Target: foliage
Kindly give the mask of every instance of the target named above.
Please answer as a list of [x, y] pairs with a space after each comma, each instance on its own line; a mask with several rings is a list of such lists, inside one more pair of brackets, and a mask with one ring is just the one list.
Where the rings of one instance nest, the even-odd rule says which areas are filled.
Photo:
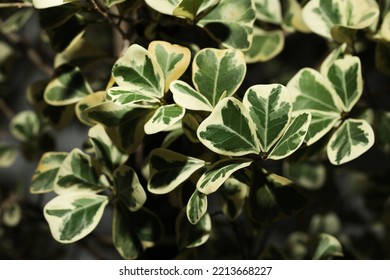
[[[390, 111], [380, 92], [390, 85], [375, 82], [388, 79], [390, 71], [390, 2], [370, 0], [293, 0], [279, 1], [257, 0], [74, 0], [68, 1], [26, 0], [0, 5], [1, 111], [8, 120], [1, 121], [8, 127], [0, 139], [0, 169], [11, 170], [18, 160], [29, 160], [34, 167], [29, 183], [29, 192], [42, 198], [35, 207], [46, 223], [41, 223], [58, 243], [80, 243], [95, 239], [104, 253], [103, 244], [109, 243], [122, 258], [283, 258], [287, 259], [388, 258], [387, 250], [367, 253], [348, 231], [350, 211], [343, 205], [353, 199], [367, 199], [366, 209], [352, 209], [357, 213], [370, 212], [369, 226], [380, 228], [377, 238], [383, 243], [389, 233], [388, 212], [380, 212], [388, 206], [387, 169], [367, 171], [364, 160], [377, 153], [388, 162]], [[30, 202], [24, 202], [23, 191], [0, 191], [0, 243], [8, 237], [10, 228], [22, 227], [28, 218], [23, 215]], [[15, 45], [41, 74], [31, 79], [25, 78], [28, 108], [13, 113], [14, 94], [6, 90], [22, 74], [17, 72], [18, 54]], [[300, 42], [293, 38], [320, 44], [324, 51], [304, 65], [282, 58], [290, 53], [297, 56], [315, 52], [316, 45], [300, 51]], [[83, 145], [70, 143], [62, 149], [56, 142], [72, 140], [72, 127], [78, 127]], [[25, 34], [32, 30], [34, 22], [35, 38], [25, 39]], [[273, 242], [271, 236], [273, 232], [285, 239]], [[370, 205], [369, 195], [377, 196], [374, 205]], [[364, 177], [355, 186], [357, 173]], [[170, 246], [168, 255], [163, 254], [166, 244]], [[226, 238], [233, 244], [227, 249]], [[271, 78], [260, 77], [272, 72]], [[375, 92], [369, 87], [376, 83]]]

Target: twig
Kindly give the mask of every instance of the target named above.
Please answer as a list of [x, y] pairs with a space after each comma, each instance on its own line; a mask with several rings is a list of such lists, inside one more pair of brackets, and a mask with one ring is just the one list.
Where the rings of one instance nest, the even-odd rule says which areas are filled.
[[12, 110], [7, 104], [4, 100], [4, 99], [0, 97], [0, 111], [5, 115], [8, 120], [10, 120], [14, 117], [15, 113]]
[[22, 2], [18, 3], [0, 3], [0, 8], [28, 8], [33, 7], [33, 4], [31, 3], [25, 2]]

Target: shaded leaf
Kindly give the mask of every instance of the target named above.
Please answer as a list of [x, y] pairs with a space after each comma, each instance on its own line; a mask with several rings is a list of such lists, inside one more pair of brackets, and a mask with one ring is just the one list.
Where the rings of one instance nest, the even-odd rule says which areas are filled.
[[315, 251], [313, 255], [313, 259], [316, 260], [322, 260], [331, 259], [334, 257], [339, 257], [343, 256], [342, 247], [340, 243], [335, 237], [325, 233], [323, 233], [319, 235]]
[[97, 123], [93, 119], [89, 118], [88, 114], [86, 113], [87, 109], [91, 108], [100, 104], [104, 102], [105, 100], [106, 92], [104, 91], [99, 91], [86, 96], [79, 101], [77, 103], [75, 107], [75, 112], [77, 117], [79, 121], [86, 125], [91, 126], [95, 125]]
[[282, 19], [282, 14], [281, 5], [279, 0], [254, 0], [256, 12], [256, 15], [257, 19], [275, 24], [280, 24]]
[[5, 144], [0, 144], [0, 168], [6, 168], [11, 166], [15, 161], [18, 154], [18, 150], [17, 147]]
[[228, 216], [230, 220], [234, 220], [238, 218], [242, 211], [246, 202], [246, 199], [249, 193], [249, 186], [236, 179], [232, 178], [228, 178], [224, 183], [219, 189], [219, 193], [221, 198], [221, 207], [226, 216]]
[[140, 107], [146, 107], [144, 108], [150, 107], [152, 108], [156, 106], [160, 103], [160, 100], [155, 97], [151, 96], [148, 92], [145, 92], [141, 89], [137, 89], [133, 90], [132, 88], [124, 87], [111, 87], [107, 92], [107, 100], [109, 100], [116, 104], [121, 105], [134, 104]]
[[205, 214], [207, 211], [207, 205], [208, 205], [207, 201], [207, 197], [205, 194], [201, 193], [197, 190], [195, 190], [193, 194], [191, 196], [187, 204], [186, 211], [187, 217], [190, 223], [194, 225], [198, 223]]
[[32, 111], [22, 111], [13, 117], [9, 125], [10, 132], [15, 138], [22, 142], [30, 142], [35, 140], [38, 138], [40, 130], [40, 122], [37, 115]]

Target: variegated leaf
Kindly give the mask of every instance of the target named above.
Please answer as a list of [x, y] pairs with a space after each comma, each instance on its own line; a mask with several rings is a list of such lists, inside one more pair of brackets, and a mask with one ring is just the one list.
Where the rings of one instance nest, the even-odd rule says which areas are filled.
[[282, 25], [283, 29], [287, 31], [288, 32], [293, 32], [296, 30], [302, 32], [308, 33], [312, 31], [307, 27], [307, 26], [304, 21], [302, 15], [302, 8], [298, 1], [296, 0], [286, 0], [288, 1], [284, 1], [284, 5], [282, 6], [283, 10], [283, 20]]
[[211, 8], [216, 5], [217, 5], [220, 0], [181, 0], [180, 2], [175, 8], [173, 12], [173, 15], [190, 19], [191, 21], [195, 21], [197, 17], [197, 15], [201, 14], [202, 12]]
[[380, 29], [380, 33], [381, 37], [385, 39], [386, 41], [390, 42], [390, 11], [388, 11], [385, 16], [382, 22], [381, 28]]
[[139, 45], [133, 43], [119, 60], [113, 65], [112, 73], [117, 84], [121, 87], [125, 87], [134, 92], [142, 92], [151, 97], [160, 98], [164, 96], [165, 82], [164, 75], [162, 70], [155, 57], [152, 55], [145, 49]]
[[99, 91], [86, 96], [78, 102], [77, 103], [75, 107], [75, 112], [77, 117], [79, 121], [86, 125], [91, 126], [92, 126], [97, 123], [96, 122], [88, 117], [88, 114], [86, 114], [86, 110], [95, 106], [105, 101], [106, 92], [104, 91]]
[[374, 124], [374, 128], [376, 140], [376, 143], [380, 148], [382, 150], [386, 153], [390, 153], [390, 133], [387, 132], [390, 131], [390, 112], [380, 111], [377, 114], [375, 123]]
[[63, 194], [78, 191], [83, 191], [87, 190], [92, 192], [96, 192], [100, 191], [105, 188], [99, 181], [99, 176], [96, 170], [95, 164], [93, 159], [88, 155], [84, 153], [79, 149], [75, 148], [69, 153], [63, 161], [60, 167], [56, 177], [54, 187], [54, 191], [58, 194]]
[[146, 4], [155, 10], [161, 13], [169, 15], [173, 15], [173, 12], [177, 6], [182, 0], [145, 0]]
[[10, 131], [13, 136], [17, 139], [22, 142], [30, 142], [36, 140], [40, 131], [40, 121], [34, 111], [22, 111], [13, 117], [9, 125]]
[[99, 222], [103, 214], [105, 207], [108, 203], [108, 197], [103, 195], [98, 195], [91, 192], [73, 192], [60, 195], [48, 202], [44, 208], [44, 215], [49, 225], [51, 233], [55, 240], [62, 243], [71, 243], [80, 240], [93, 231]]
[[257, 27], [254, 27], [253, 38], [251, 46], [245, 53], [246, 62], [249, 63], [264, 62], [270, 60], [279, 54], [283, 50], [284, 46], [284, 36], [283, 32], [279, 30], [271, 31], [266, 31], [261, 29]]
[[202, 160], [186, 156], [180, 154], [166, 149], [159, 148], [152, 151], [150, 155], [150, 179], [148, 183], [148, 190], [155, 194], [164, 194], [169, 193], [190, 177], [193, 173], [204, 166], [205, 162]]
[[172, 44], [162, 41], [153, 41], [148, 45], [148, 50], [156, 59], [161, 68], [165, 78], [165, 87], [164, 92], [167, 92], [172, 81], [177, 80], [185, 72], [188, 67], [190, 63], [191, 57], [191, 53], [189, 49], [180, 45]]
[[210, 104], [215, 107], [222, 98], [232, 96], [242, 83], [246, 73], [246, 67], [244, 54], [240, 51], [236, 50], [227, 50], [229, 49], [222, 50], [210, 48], [206, 48], [197, 53], [194, 59], [192, 77], [196, 90], [206, 97]]
[[311, 122], [308, 129], [307, 133], [305, 137], [305, 143], [309, 146], [316, 142], [329, 132], [337, 123], [341, 118], [340, 114], [323, 112], [321, 111], [310, 111], [312, 117], [311, 118]]
[[342, 59], [337, 59], [331, 64], [327, 73], [328, 78], [332, 84], [340, 98], [343, 102], [343, 109], [347, 112], [351, 111], [353, 107], [361, 97], [363, 90], [363, 80], [361, 70], [361, 66], [360, 59], [355, 56], [346, 56]]
[[125, 2], [127, 0], [103, 0], [103, 1], [107, 7], [111, 7], [118, 4]]
[[170, 89], [173, 95], [173, 98], [176, 104], [177, 104], [184, 108], [191, 110], [209, 111], [212, 112], [213, 108], [208, 99], [185, 82], [177, 80], [171, 83]]
[[86, 81], [79, 68], [68, 64], [63, 64], [55, 70], [54, 76], [47, 86], [44, 92], [44, 98], [47, 103], [54, 106], [62, 106], [72, 104], [77, 102], [93, 92], [88, 82]]
[[144, 129], [146, 134], [154, 134], [163, 131], [167, 129], [176, 123], [181, 120], [185, 113], [185, 109], [175, 104], [171, 104], [169, 105], [162, 106], [157, 109], [149, 120], [145, 123]]
[[348, 45], [345, 43], [343, 44], [342, 44], [338, 47], [334, 48], [325, 59], [322, 63], [320, 69], [320, 73], [325, 77], [326, 77], [330, 67], [334, 62], [336, 60], [341, 59], [345, 56], [346, 50]]
[[280, 24], [282, 20], [282, 12], [281, 5], [279, 0], [254, 0], [255, 7], [256, 11], [256, 16], [259, 20], [272, 23], [275, 24]]
[[39, 9], [44, 9], [58, 6], [63, 5], [69, 2], [76, 1], [80, 1], [78, 0], [67, 0], [69, 1], [61, 0], [32, 0], [32, 1], [34, 8]]
[[159, 105], [161, 101], [155, 97], [150, 95], [148, 92], [145, 92], [141, 89], [136, 89], [125, 87], [111, 87], [107, 92], [107, 100], [111, 101], [116, 104], [123, 105], [130, 104], [134, 104], [140, 107], [144, 107], [146, 108], [151, 107], [151, 108], [155, 107]]
[[18, 154], [18, 148], [10, 145], [4, 144], [0, 144], [0, 168], [6, 168], [12, 165], [15, 161]]
[[335, 257], [341, 257], [345, 255], [343, 255], [342, 246], [338, 240], [333, 236], [325, 233], [323, 233], [319, 235], [316, 248], [312, 258], [315, 260], [327, 260], [331, 259]]
[[242, 211], [246, 202], [246, 199], [249, 193], [249, 186], [234, 178], [228, 178], [225, 182], [219, 189], [219, 193], [221, 196], [221, 209], [229, 219], [233, 221], [238, 218]]
[[249, 88], [244, 95], [243, 105], [247, 108], [252, 119], [256, 126], [257, 136], [259, 140], [261, 149], [264, 152], [268, 152], [273, 145], [275, 144], [285, 131], [291, 119], [292, 108], [292, 104], [289, 92], [285, 87], [279, 84], [272, 84], [268, 85], [256, 85]]
[[360, 156], [364, 153], [371, 148], [375, 140], [375, 136], [372, 128], [366, 121], [362, 120], [348, 119], [342, 124], [332, 136], [327, 146], [327, 151], [328, 157], [331, 163], [335, 165], [339, 165], [350, 161]]
[[184, 133], [190, 141], [194, 143], [198, 143], [200, 142], [197, 136], [197, 130], [199, 126], [199, 123], [197, 119], [191, 114], [187, 114], [183, 117], [182, 122], [182, 128]]
[[30, 193], [44, 193], [49, 192], [54, 190], [54, 186], [56, 177], [59, 170], [68, 153], [64, 152], [48, 152], [43, 154], [33, 175], [30, 186]]
[[325, 167], [322, 163], [314, 161], [291, 162], [285, 161], [283, 163], [283, 172], [286, 177], [295, 182], [300, 186], [310, 190], [316, 190], [320, 188], [324, 185], [326, 178], [326, 171]]
[[202, 193], [207, 195], [212, 193], [218, 190], [222, 184], [224, 184], [226, 180], [230, 178], [233, 173], [239, 170], [249, 166], [253, 161], [249, 159], [237, 158], [232, 158], [230, 159], [223, 159], [212, 164], [207, 170], [200, 178], [197, 183], [197, 187], [198, 191]]
[[289, 125], [286, 131], [281, 138], [276, 144], [275, 146], [268, 156], [269, 159], [279, 160], [287, 157], [296, 151], [302, 144], [304, 140], [310, 124], [311, 118], [311, 113], [301, 113], [295, 117]]
[[22, 219], [23, 210], [18, 201], [12, 201], [11, 199], [11, 201], [7, 203], [3, 206], [1, 218], [2, 218], [2, 222], [5, 226], [10, 227], [17, 227]]
[[123, 165], [116, 169], [114, 173], [114, 178], [115, 192], [118, 197], [128, 209], [128, 210], [133, 212], [138, 210], [142, 207], [146, 200], [146, 194], [139, 180], [137, 175], [133, 169], [127, 166]]
[[225, 47], [244, 50], [249, 48], [252, 40], [253, 27], [256, 16], [254, 5], [252, 0], [243, 0], [239, 1], [233, 0], [221, 0], [218, 5], [214, 8], [199, 21], [198, 25], [204, 28], [213, 37]]
[[209, 117], [204, 120], [200, 125], [197, 132], [198, 137], [200, 140], [206, 147], [215, 152], [223, 155], [234, 156], [240, 156], [253, 153], [256, 154], [260, 153], [260, 149], [256, 134], [256, 128], [249, 114], [249, 113], [241, 102], [234, 98], [230, 97], [231, 98], [226, 98], [219, 102]]
[[193, 194], [191, 196], [187, 204], [186, 211], [187, 217], [190, 223], [194, 225], [198, 223], [205, 214], [207, 211], [207, 207], [208, 203], [207, 196], [197, 190], [195, 190]]

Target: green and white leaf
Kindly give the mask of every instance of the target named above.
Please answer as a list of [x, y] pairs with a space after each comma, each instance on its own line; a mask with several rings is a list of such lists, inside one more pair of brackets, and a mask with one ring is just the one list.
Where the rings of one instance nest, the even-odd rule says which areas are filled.
[[244, 95], [243, 105], [247, 108], [252, 119], [256, 126], [257, 138], [259, 139], [261, 150], [264, 152], [268, 152], [272, 146], [276, 143], [286, 130], [291, 118], [292, 108], [292, 104], [289, 92], [286, 87], [279, 84], [272, 84], [268, 85], [256, 85], [249, 88]]
[[[34, 8], [39, 9], [44, 9], [58, 6], [63, 5], [69, 2], [72, 2], [72, 0], [36, 0], [32, 0], [32, 1]], [[73, 0], [74, 1], [80, 1], [78, 0]]]
[[256, 134], [256, 128], [247, 110], [242, 103], [233, 97], [222, 99], [214, 109], [210, 116], [205, 119], [200, 125], [197, 132], [198, 137], [200, 140], [206, 147], [215, 152], [223, 155], [234, 156], [240, 156], [253, 153], [254, 154], [259, 154], [260, 150], [259, 143]]
[[282, 13], [281, 4], [279, 0], [254, 0], [255, 7], [256, 11], [256, 18], [262, 21], [263, 21], [275, 24], [280, 24], [282, 20]]
[[195, 190], [193, 194], [191, 196], [187, 204], [186, 211], [187, 217], [190, 223], [194, 225], [198, 223], [205, 214], [207, 211], [207, 204], [208, 206], [207, 196], [197, 190]]
[[237, 158], [232, 158], [230, 159], [223, 159], [212, 164], [207, 170], [200, 178], [197, 183], [197, 187], [198, 191], [206, 195], [216, 192], [225, 182], [235, 172], [246, 167], [250, 166], [253, 161], [249, 159]]
[[334, 236], [324, 233], [323, 233], [319, 235], [315, 251], [313, 255], [313, 259], [316, 260], [327, 260], [331, 259], [335, 257], [340, 257], [344, 256], [341, 243]]
[[7, 203], [5, 204], [7, 205], [3, 206], [1, 218], [2, 218], [2, 222], [5, 226], [10, 227], [14, 227], [18, 226], [21, 220], [22, 220], [23, 212], [22, 208], [18, 202], [14, 200], [14, 202]]
[[296, 151], [303, 143], [311, 121], [311, 113], [301, 113], [292, 120], [285, 133], [277, 143], [271, 152], [268, 156], [269, 159], [279, 160], [287, 157]]
[[338, 122], [341, 118], [340, 114], [323, 112], [321, 111], [310, 111], [311, 115], [311, 122], [308, 129], [307, 133], [305, 137], [305, 143], [309, 146], [316, 142], [329, 132]]
[[83, 238], [95, 229], [102, 217], [105, 207], [108, 203], [108, 197], [90, 192], [73, 192], [60, 195], [48, 202], [44, 208], [44, 216], [49, 225], [51, 233], [55, 240], [62, 243], [71, 243], [79, 240]]
[[54, 186], [56, 177], [59, 170], [68, 153], [64, 152], [47, 152], [43, 154], [38, 164], [32, 177], [30, 188], [30, 192], [35, 194], [42, 193], [46, 193], [54, 190]]
[[75, 112], [78, 119], [81, 122], [86, 125], [91, 126], [95, 125], [97, 123], [93, 119], [89, 118], [87, 112], [86, 114], [87, 109], [91, 108], [100, 104], [104, 102], [105, 100], [106, 92], [104, 91], [99, 91], [86, 96], [78, 102], [77, 103], [75, 107]]
[[157, 109], [149, 120], [145, 123], [144, 129], [146, 134], [154, 134], [165, 130], [172, 126], [182, 119], [185, 113], [185, 109], [175, 104], [168, 105], [162, 106]]
[[206, 48], [198, 52], [194, 58], [192, 77], [196, 90], [206, 97], [210, 104], [215, 107], [222, 98], [232, 96], [240, 86], [246, 74], [246, 66], [244, 54], [238, 50], [226, 49], [222, 50], [210, 48]]
[[219, 188], [219, 193], [221, 196], [221, 209], [229, 219], [233, 221], [233, 220], [237, 219], [242, 212], [246, 201], [246, 199], [249, 193], [249, 186], [236, 179], [232, 178], [228, 178], [223, 185]]
[[18, 153], [18, 148], [14, 146], [5, 144], [0, 144], [0, 168], [6, 168], [11, 166], [15, 161], [17, 157]]
[[186, 109], [200, 111], [212, 111], [213, 107], [205, 96], [194, 89], [189, 85], [185, 82], [177, 80], [171, 83], [170, 89], [173, 95], [173, 100], [174, 98], [175, 103]]
[[382, 24], [380, 30], [380, 34], [382, 38], [389, 42], [390, 42], [390, 11], [388, 11], [385, 16], [382, 22]]
[[22, 142], [29, 142], [33, 141], [37, 139], [40, 131], [40, 121], [38, 117], [35, 112], [31, 111], [22, 111], [13, 117], [9, 125], [10, 132], [16, 139]]
[[322, 163], [314, 161], [310, 161], [294, 162], [289, 163], [288, 161], [283, 161], [283, 174], [288, 178], [299, 185], [307, 189], [312, 190], [317, 190], [321, 188], [324, 184], [326, 179], [326, 171], [325, 167]]
[[239, 1], [233, 0], [221, 0], [218, 5], [214, 8], [200, 20], [199, 19], [198, 25], [208, 31], [213, 38], [223, 46], [228, 48], [245, 50], [249, 48], [252, 41], [253, 26], [256, 18], [256, 13], [252, 0], [243, 0]]
[[285, 41], [283, 32], [281, 30], [267, 31], [261, 29], [257, 27], [254, 27], [252, 44], [250, 48], [244, 52], [245, 54], [245, 58], [247, 63], [251, 63], [264, 62], [270, 60], [280, 54], [284, 47], [284, 43]]
[[44, 98], [47, 103], [54, 106], [61, 106], [73, 104], [79, 101], [85, 97], [93, 92], [91, 87], [84, 77], [81, 71], [78, 67], [67, 64], [63, 64], [55, 70], [54, 75], [52, 79], [48, 84], [44, 92]]
[[145, 191], [140, 182], [137, 175], [133, 169], [128, 166], [122, 165], [115, 170], [114, 175], [114, 180], [115, 192], [118, 197], [128, 209], [128, 210], [133, 212], [139, 210], [143, 206], [146, 201], [146, 195]]
[[374, 132], [371, 126], [364, 120], [348, 119], [342, 124], [332, 136], [328, 143], [327, 147], [327, 151], [328, 157], [331, 163], [335, 165], [339, 165], [350, 161], [360, 156], [372, 147], [374, 143], [375, 139]]
[[190, 19], [191, 21], [195, 21], [196, 20], [198, 15], [207, 10], [218, 4], [220, 0], [181, 0], [180, 2], [175, 8], [173, 12], [173, 15], [180, 17], [184, 17]]
[[152, 151], [150, 155], [150, 178], [148, 184], [148, 190], [155, 194], [164, 194], [169, 193], [190, 177], [193, 173], [204, 166], [205, 161], [190, 157], [162, 148], [159, 148]]
[[335, 60], [330, 66], [327, 75], [328, 78], [332, 84], [340, 98], [343, 102], [343, 109], [347, 112], [351, 111], [353, 107], [361, 97], [363, 90], [363, 80], [362, 76], [360, 59], [355, 56], [345, 56], [344, 58]]
[[145, 49], [139, 45], [133, 43], [126, 51], [123, 55], [113, 66], [112, 73], [117, 84], [121, 87], [125, 87], [134, 92], [140, 92], [151, 97], [160, 98], [164, 96], [165, 82], [164, 74], [155, 57]]
[[326, 77], [330, 67], [334, 62], [335, 60], [344, 58], [347, 48], [348, 44], [344, 43], [339, 46], [333, 49], [325, 59], [322, 63], [320, 69], [320, 73], [325, 77]]
[[158, 106], [160, 104], [160, 100], [155, 97], [150, 95], [149, 93], [142, 90], [125, 87], [111, 87], [107, 92], [107, 100], [111, 101], [116, 104], [121, 105], [133, 104], [140, 107], [151, 108]]
[[301, 32], [308, 33], [312, 31], [308, 28], [303, 19], [302, 12], [302, 8], [298, 1], [296, 0], [288, 0], [284, 2], [284, 6], [281, 6], [285, 9], [282, 11], [283, 15], [282, 28], [288, 32], [293, 32], [296, 30]]

